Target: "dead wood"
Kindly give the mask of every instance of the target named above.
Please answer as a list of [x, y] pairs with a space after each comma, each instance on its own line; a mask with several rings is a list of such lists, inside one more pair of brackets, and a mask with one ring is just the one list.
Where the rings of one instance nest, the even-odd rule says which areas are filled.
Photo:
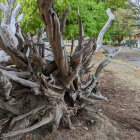
[[66, 19], [70, 11], [70, 7], [66, 9], [63, 14], [60, 22], [61, 23], [60, 25], [60, 29], [62, 36], [64, 33], [66, 23]]
[[[0, 48], [6, 52], [11, 57], [14, 67], [0, 65], [0, 88], [1, 86], [0, 95], [0, 109], [6, 113], [6, 120], [9, 120], [9, 115], [11, 116], [9, 121], [4, 125], [7, 130], [0, 133], [2, 138], [9, 138], [31, 132], [38, 128], [51, 122], [53, 131], [57, 130], [62, 120], [67, 123], [70, 129], [74, 129], [73, 125], [71, 121], [71, 116], [76, 115], [78, 109], [83, 108], [82, 105], [88, 103], [94, 104], [95, 98], [97, 99], [108, 100], [100, 92], [98, 84], [99, 84], [98, 79], [103, 68], [111, 61], [110, 59], [118, 52], [117, 50], [108, 54], [107, 58], [99, 65], [94, 76], [90, 72], [94, 65], [94, 56], [96, 55], [96, 51], [101, 47], [104, 34], [111, 24], [114, 16], [109, 9], [107, 12], [109, 17], [108, 21], [99, 34], [97, 42], [94, 38], [84, 41], [84, 32], [79, 7], [78, 10], [78, 18], [79, 30], [78, 45], [73, 53], [74, 45], [73, 43], [70, 56], [67, 53], [62, 38], [65, 28], [67, 15], [70, 11], [70, 8], [66, 9], [63, 14], [60, 21], [59, 18], [53, 6], [55, 0], [38, 0], [38, 5], [42, 19], [44, 23], [50, 43], [51, 48], [46, 48], [43, 42], [43, 38], [44, 28], [40, 29], [35, 42], [33, 38], [29, 33], [27, 36], [23, 35], [20, 27], [20, 23], [24, 15], [22, 14], [18, 16], [18, 13], [21, 7], [21, 3], [14, 6], [16, 0], [7, 0], [6, 4], [0, 3], [0, 7], [3, 11], [4, 16], [1, 22], [0, 29]], [[52, 55], [52, 59], [49, 59], [49, 54], [47, 58], [46, 50]], [[22, 128], [20, 128], [22, 122], [26, 122]], [[87, 74], [90, 76], [85, 80], [84, 78]]]

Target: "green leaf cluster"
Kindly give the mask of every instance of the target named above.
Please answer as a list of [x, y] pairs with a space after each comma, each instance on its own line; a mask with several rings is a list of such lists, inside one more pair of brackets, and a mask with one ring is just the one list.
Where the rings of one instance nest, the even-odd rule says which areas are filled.
[[58, 4], [54, 6], [57, 10], [60, 18], [63, 12], [63, 9], [65, 9], [67, 4], [67, 6], [71, 6], [71, 11], [68, 16], [66, 24], [65, 38], [69, 39], [74, 38], [76, 39], [78, 35], [78, 13], [77, 15], [78, 8], [79, 6], [80, 11], [80, 15], [82, 19], [84, 30], [85, 37], [86, 36], [92, 36], [97, 37], [98, 34], [101, 29], [104, 25], [108, 18], [106, 14], [106, 11], [107, 7], [106, 3], [102, 2], [98, 3], [97, 2], [93, 0], [89, 0], [85, 1], [86, 0], [81, 0], [71, 1], [71, 2], [66, 4], [62, 2], [64, 0], [61, 0], [61, 3], [56, 3]]
[[133, 29], [132, 26], [131, 26], [134, 21], [133, 20], [129, 18], [129, 15], [130, 13], [128, 9], [127, 10], [125, 9], [117, 9], [119, 10], [115, 12], [115, 15], [116, 19], [113, 25], [112, 30], [112, 36], [114, 41], [118, 41], [120, 43], [124, 38], [125, 37], [129, 36], [129, 34], [130, 36]]
[[17, 0], [17, 2], [21, 2], [22, 6], [21, 12], [24, 13], [24, 17], [22, 22], [21, 24], [22, 30], [24, 33], [31, 32], [31, 33], [35, 33], [37, 29], [42, 27], [43, 25], [43, 23], [42, 23], [38, 8], [37, 4], [37, 0]]
[[[78, 21], [77, 10], [79, 6], [80, 12], [81, 18], [82, 18], [85, 36], [93, 36], [97, 37], [98, 34], [101, 29], [104, 25], [108, 18], [106, 14], [107, 4], [108, 3], [102, 2], [97, 3], [96, 0], [70, 0], [72, 1], [66, 0], [55, 0], [55, 4], [54, 6], [60, 18], [61, 18], [62, 14], [66, 8], [71, 7], [71, 10], [68, 16], [66, 24], [66, 28], [64, 37], [68, 39], [74, 38], [77, 39], [78, 33]], [[17, 0], [17, 2], [21, 2], [23, 6], [21, 10], [24, 14], [25, 15], [23, 20], [21, 24], [22, 29], [24, 33], [31, 32], [35, 33], [37, 29], [43, 26], [39, 12], [36, 0]]]

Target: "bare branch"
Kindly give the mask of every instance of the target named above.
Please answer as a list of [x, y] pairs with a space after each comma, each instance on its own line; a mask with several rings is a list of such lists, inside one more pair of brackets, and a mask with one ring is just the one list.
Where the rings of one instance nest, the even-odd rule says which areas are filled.
[[0, 68], [0, 74], [2, 74], [2, 75], [7, 77], [25, 86], [27, 86], [33, 88], [39, 88], [40, 87], [39, 84], [35, 83], [36, 82], [31, 82], [31, 81], [20, 78], [15, 75], [17, 74], [13, 74], [12, 72], [12, 74], [4, 70], [1, 70]]
[[3, 11], [5, 11], [5, 5], [2, 3], [0, 3], [0, 9]]
[[10, 18], [16, 18], [17, 14], [18, 14], [20, 9], [21, 9], [22, 6], [21, 3], [18, 3], [16, 7], [12, 12], [12, 17]]
[[60, 23], [57, 15], [53, 8], [53, 2], [55, 1], [48, 1], [42, 0], [38, 0], [38, 3], [40, 11], [43, 20], [45, 24], [45, 25], [48, 35], [52, 49], [54, 54], [54, 58], [57, 66], [60, 72], [60, 75], [63, 77], [67, 77], [69, 75], [70, 71], [70, 65], [68, 61], [68, 56], [67, 56], [63, 41], [62, 40], [60, 29]]
[[16, 24], [15, 26], [16, 22], [16, 17], [19, 12], [19, 10], [20, 10], [22, 5], [19, 3], [18, 3], [15, 9], [12, 11], [11, 18], [10, 26], [14, 35], [16, 32]]
[[107, 14], [109, 17], [108, 21], [107, 22], [104, 26], [100, 32], [98, 36], [97, 42], [97, 46], [96, 51], [98, 51], [102, 46], [103, 39], [104, 35], [109, 27], [110, 27], [112, 22], [115, 18], [115, 17], [109, 8], [108, 10], [107, 8]]
[[101, 100], [110, 101], [106, 98], [108, 97], [103, 96], [100, 91], [95, 92], [97, 93], [92, 93], [89, 95], [89, 99], [91, 97], [92, 98], [93, 97], [99, 100]]
[[21, 22], [24, 16], [23, 12], [22, 14], [19, 15], [17, 21], [19, 24]]
[[86, 82], [81, 84], [81, 89], [86, 89], [89, 85], [90, 87], [90, 83], [91, 84], [93, 80], [93, 76], [89, 76], [88, 80]]
[[6, 0], [6, 7], [4, 15], [4, 25], [10, 25], [12, 12], [14, 6], [15, 0]]
[[0, 76], [0, 82], [4, 84], [4, 86], [3, 86], [5, 91], [5, 95], [7, 100], [10, 99], [10, 94], [12, 89], [12, 85], [8, 78], [4, 76]]
[[98, 78], [100, 73], [101, 73], [102, 69], [107, 66], [110, 62], [110, 60], [109, 59], [105, 59], [103, 62], [101, 62], [97, 69], [95, 73], [95, 77]]
[[74, 39], [72, 39], [71, 42], [71, 46], [70, 57], [72, 56], [74, 47]]
[[15, 68], [9, 67], [5, 67], [1, 65], [0, 64], [0, 69], [2, 69], [8, 71], [17, 71], [17, 69]]
[[51, 113], [50, 116], [46, 118], [44, 118], [38, 123], [28, 128], [21, 130], [19, 130], [14, 132], [10, 132], [6, 134], [2, 134], [2, 137], [0, 138], [5, 138], [12, 137], [23, 134], [28, 133], [40, 127], [49, 123], [53, 120], [53, 116]]
[[62, 36], [64, 33], [64, 32], [66, 21], [67, 15], [68, 15], [70, 11], [70, 7], [68, 8], [64, 11], [64, 12], [62, 16], [61, 22], [60, 29]]
[[[14, 6], [15, 0], [9, 0], [11, 1], [6, 1], [6, 4], [4, 12], [4, 17], [1, 23], [1, 27], [0, 28], [2, 29], [1, 31], [4, 37], [6, 37], [7, 41], [8, 41], [7, 43], [14, 48], [18, 48], [17, 47], [19, 44], [18, 40], [16, 36], [16, 22], [17, 24], [16, 18], [17, 14], [18, 14], [21, 7], [21, 5], [19, 2], [14, 10]], [[20, 21], [18, 18], [18, 22], [21, 21], [21, 20], [23, 16], [22, 14], [20, 17]]]
[[4, 37], [2, 33], [2, 29], [0, 27], [0, 48], [6, 52], [10, 57], [11, 55], [12, 60], [14, 61], [17, 66], [18, 67], [22, 66], [26, 66], [25, 61], [25, 56], [23, 56], [23, 54], [17, 50], [16, 50], [9, 45], [7, 38]]
[[79, 33], [78, 46], [75, 51], [78, 51], [82, 49], [83, 48], [84, 38], [84, 33], [83, 29], [82, 20], [80, 15], [79, 6], [78, 9], [78, 19], [79, 29]]
[[23, 119], [28, 116], [32, 114], [33, 116], [35, 114], [42, 109], [46, 107], [46, 105], [41, 105], [43, 106], [40, 106], [34, 109], [27, 113], [14, 118], [10, 124], [10, 126], [13, 126], [15, 123], [16, 122]]
[[102, 69], [108, 65], [111, 61], [110, 59], [116, 55], [121, 51], [121, 47], [119, 48], [112, 50], [114, 51], [109, 52], [109, 53], [106, 59], [100, 63], [95, 73], [95, 77], [98, 78], [100, 73], [101, 73]]

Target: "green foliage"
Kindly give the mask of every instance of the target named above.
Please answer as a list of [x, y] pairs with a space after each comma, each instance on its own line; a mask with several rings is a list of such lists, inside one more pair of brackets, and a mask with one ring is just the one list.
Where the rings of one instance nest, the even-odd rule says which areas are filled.
[[[71, 10], [68, 16], [66, 24], [66, 28], [64, 36], [64, 38], [69, 39], [73, 39], [71, 38], [77, 39], [78, 35], [78, 19], [77, 12], [78, 6], [80, 9], [80, 13], [83, 23], [85, 36], [89, 36], [90, 37], [92, 36], [97, 37], [97, 36], [99, 32], [102, 28], [108, 19], [107, 15], [106, 14], [106, 10], [109, 6], [110, 7], [114, 10], [115, 10], [119, 7], [125, 7], [125, 0], [99, 0], [70, 0], [72, 1], [66, 0], [53, 0], [55, 1], [55, 5], [54, 6], [60, 18], [61, 18], [62, 14], [66, 8], [71, 7]], [[22, 3], [22, 7], [21, 12], [22, 12], [24, 13], [24, 17], [22, 23], [21, 22], [22, 31], [25, 33], [30, 32], [35, 33], [38, 28], [41, 28], [43, 25], [39, 12], [36, 0], [17, 0], [17, 2], [21, 2]], [[105, 35], [105, 39], [106, 41], [111, 40], [111, 35], [112, 31], [114, 33], [118, 30], [114, 28], [116, 27], [115, 26], [119, 27], [118, 24], [119, 24], [119, 20], [115, 20], [117, 21], [115, 22], [113, 28], [109, 29], [109, 30]], [[6, 0], [1, 0], [4, 1]]]
[[132, 30], [132, 26], [131, 26], [133, 22], [133, 20], [128, 18], [129, 14], [129, 11], [124, 9], [119, 9], [119, 10], [115, 12], [116, 21], [114, 23], [112, 32], [113, 40], [116, 41], [116, 40], [120, 43], [124, 38], [125, 37], [129, 36], [131, 34]]
[[[72, 0], [71, 1], [65, 0], [55, 0], [55, 4], [54, 6], [56, 10], [58, 13], [59, 17], [61, 17], [63, 12], [66, 8], [70, 6], [71, 7], [71, 11], [68, 16], [68, 20], [67, 20], [65, 33], [64, 37], [68, 39], [74, 38], [76, 39], [78, 35], [78, 23], [77, 18], [78, 20], [77, 13], [77, 8], [80, 7], [80, 14], [82, 18], [84, 28], [85, 36], [93, 36], [97, 37], [98, 34], [101, 29], [104, 25], [108, 18], [106, 14], [107, 4], [104, 2], [100, 2], [97, 4], [95, 0], [86, 0], [88, 1], [82, 0], [76, 0], [78, 1]], [[34, 32], [43, 25], [41, 19], [39, 15], [39, 10], [38, 12], [37, 4], [36, 0], [17, 0], [17, 1], [22, 3], [23, 7], [21, 10], [25, 15], [21, 25], [24, 33], [30, 32]], [[107, 36], [110, 34], [106, 35]]]
[[108, 5], [106, 6], [110, 8], [114, 11], [115, 11], [119, 8], [126, 8], [127, 6], [127, 1], [129, 0], [96, 0], [97, 3], [102, 2], [106, 3]]
[[24, 16], [21, 26], [24, 33], [31, 32], [33, 33], [37, 30], [35, 29], [41, 28], [42, 24], [43, 26], [40, 15], [39, 14], [38, 6], [37, 5], [37, 1], [35, 0], [17, 0], [17, 2], [21, 2], [22, 3], [22, 7], [21, 12], [24, 13]]
[[[66, 26], [65, 36], [67, 39], [76, 38], [78, 35], [78, 21], [77, 12], [78, 6], [80, 9], [80, 13], [83, 23], [84, 28], [85, 36], [93, 36], [97, 37], [98, 34], [101, 29], [104, 25], [108, 18], [106, 14], [106, 3], [101, 2], [97, 4], [94, 0], [87, 0], [89, 1], [81, 0], [76, 0], [78, 1], [73, 1], [69, 4], [71, 7], [71, 11], [68, 16]], [[63, 3], [62, 3], [55, 6], [59, 14], [59, 16], [61, 16], [63, 11], [66, 7], [67, 6]]]

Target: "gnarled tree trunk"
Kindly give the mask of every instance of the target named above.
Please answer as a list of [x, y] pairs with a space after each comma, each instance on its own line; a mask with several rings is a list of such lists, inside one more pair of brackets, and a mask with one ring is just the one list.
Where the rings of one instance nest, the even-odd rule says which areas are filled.
[[[39, 34], [38, 43], [34, 43], [29, 34], [28, 37], [24, 38], [20, 29], [19, 23], [20, 23], [22, 16], [21, 14], [16, 21], [17, 14], [21, 6], [19, 3], [15, 9], [14, 8], [15, 0], [7, 0], [5, 5], [0, 2], [0, 7], [4, 13], [4, 18], [1, 22], [0, 31], [0, 46], [11, 58], [15, 67], [8, 67], [0, 66], [0, 81], [1, 85], [0, 94], [0, 112], [3, 111], [7, 115], [0, 118], [0, 132], [2, 138], [12, 138], [18, 135], [18, 138], [24, 134], [32, 131], [42, 126], [52, 122], [53, 131], [57, 131], [61, 118], [68, 124], [70, 129], [74, 129], [70, 119], [72, 115], [76, 115], [78, 109], [85, 107], [87, 101], [92, 103], [93, 98], [108, 100], [100, 92], [98, 88], [98, 77], [102, 70], [110, 61], [110, 59], [115, 52], [107, 57], [98, 67], [94, 75], [91, 74], [91, 69], [93, 66], [95, 52], [101, 47], [104, 34], [114, 19], [114, 16], [108, 8], [107, 12], [109, 19], [99, 35], [96, 46], [96, 41], [93, 37], [86, 42], [84, 40], [84, 33], [82, 24], [82, 20], [78, 11], [79, 35], [79, 42], [74, 52], [72, 52], [70, 56], [68, 55], [62, 38], [64, 31], [66, 20], [66, 16], [70, 11], [69, 7], [64, 13], [60, 21], [53, 7], [54, 1], [52, 0], [38, 0], [38, 4], [41, 16], [48, 34], [51, 47], [51, 49], [47, 48], [46, 47], [41, 39], [43, 29]], [[49, 51], [53, 56], [51, 60], [45, 55], [46, 51]], [[84, 81], [83, 77], [88, 74], [88, 78]], [[81, 106], [81, 100], [86, 103]]]

